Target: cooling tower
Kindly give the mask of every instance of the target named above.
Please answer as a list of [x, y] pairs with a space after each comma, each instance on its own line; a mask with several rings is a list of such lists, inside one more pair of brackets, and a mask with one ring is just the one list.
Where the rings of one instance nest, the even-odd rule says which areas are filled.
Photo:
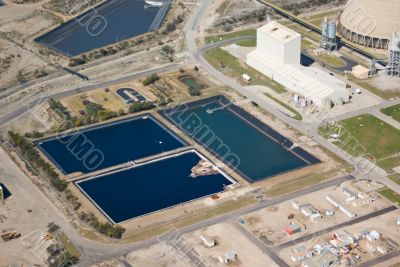
[[338, 26], [338, 32], [341, 37], [353, 43], [363, 46], [378, 49], [387, 49], [391, 34], [396, 31], [400, 31], [400, 0], [349, 0], [347, 4], [340, 14]]

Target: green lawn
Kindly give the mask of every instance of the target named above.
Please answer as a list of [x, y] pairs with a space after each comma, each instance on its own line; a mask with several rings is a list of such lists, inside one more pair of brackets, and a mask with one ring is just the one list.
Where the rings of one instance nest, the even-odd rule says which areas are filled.
[[245, 40], [237, 42], [237, 45], [245, 47], [256, 47], [257, 43], [256, 39], [252, 39], [248, 40]]
[[269, 87], [278, 93], [287, 92], [283, 86], [264, 75], [252, 68], [248, 66], [243, 62], [241, 62], [235, 57], [224, 50], [220, 48], [214, 48], [205, 52], [204, 56], [207, 61], [217, 69], [228, 76], [236, 78], [241, 79], [241, 75], [245, 73], [251, 77], [250, 85], [264, 85]]
[[400, 104], [399, 104], [381, 110], [381, 112], [390, 117], [400, 122]]
[[264, 93], [265, 95], [273, 100], [290, 111], [296, 115], [293, 118], [300, 121], [302, 120], [302, 116], [297, 110], [293, 108], [289, 105], [280, 100], [268, 93]]
[[400, 174], [396, 173], [394, 174], [390, 175], [387, 177], [398, 184], [400, 184]]
[[381, 189], [377, 190], [379, 194], [380, 194], [386, 198], [390, 201], [396, 204], [400, 204], [400, 195], [395, 192], [389, 188], [385, 187], [384, 187]]
[[400, 130], [399, 130], [371, 115], [360, 115], [362, 116], [353, 117], [340, 122], [339, 124], [334, 126], [326, 125], [319, 128], [319, 133], [327, 139], [332, 133], [339, 133], [339, 129], [341, 128], [339, 142], [334, 143], [349, 153], [355, 156], [366, 155], [365, 150], [369, 153], [376, 159], [379, 166], [389, 169], [400, 165], [399, 157], [395, 157], [400, 151]]
[[316, 56], [317, 59], [322, 62], [332, 67], [336, 68], [340, 67], [344, 67], [346, 64], [346, 62], [342, 59], [339, 57], [333, 55], [327, 54], [323, 54], [325, 55]]
[[232, 32], [224, 34], [209, 36], [205, 37], [205, 41], [207, 44], [227, 39], [229, 39], [242, 36], [256, 36], [256, 29], [248, 29], [240, 31]]

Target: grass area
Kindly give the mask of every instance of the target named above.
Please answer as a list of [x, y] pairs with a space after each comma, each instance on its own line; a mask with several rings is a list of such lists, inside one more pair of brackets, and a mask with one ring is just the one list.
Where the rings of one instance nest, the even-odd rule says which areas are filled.
[[386, 108], [382, 109], [381, 108], [381, 112], [397, 121], [399, 121], [400, 123], [400, 104]]
[[353, 82], [363, 88], [369, 91], [374, 94], [379, 96], [385, 99], [389, 99], [397, 97], [400, 97], [400, 92], [396, 91], [388, 90], [382, 90], [372, 85], [369, 81], [369, 79], [363, 80], [356, 79], [355, 77], [349, 77], [349, 80]]
[[241, 75], [245, 73], [251, 77], [250, 85], [264, 85], [269, 87], [277, 93], [287, 92], [283, 86], [264, 75], [252, 68], [241, 62], [235, 57], [224, 50], [220, 48], [214, 48], [205, 52], [204, 56], [207, 61], [217, 69], [223, 73], [231, 77], [241, 79]]
[[399, 184], [400, 184], [400, 174], [396, 174], [398, 173], [390, 175], [387, 177], [396, 183]]
[[389, 188], [388, 187], [384, 187], [378, 190], [377, 190], [379, 194], [386, 198], [390, 201], [396, 204], [400, 204], [400, 195], [395, 192]]
[[393, 168], [399, 166], [400, 166], [400, 153], [399, 151], [399, 155], [394, 155], [391, 157], [382, 159], [378, 161], [378, 165], [384, 169], [389, 173], [393, 172]]
[[303, 49], [315, 49], [317, 46], [313, 43], [311, 42], [307, 39], [302, 38], [301, 43], [302, 50]]
[[302, 120], [302, 115], [295, 109], [291, 107], [291, 106], [280, 100], [268, 93], [264, 93], [264, 95], [265, 95], [273, 100], [290, 111], [296, 115], [293, 118], [300, 121]]
[[388, 159], [396, 155], [400, 150], [400, 130], [399, 130], [371, 115], [362, 115], [344, 120], [333, 126], [331, 125], [326, 125], [319, 128], [320, 134], [326, 138], [329, 138], [331, 134], [340, 132], [339, 141], [334, 143], [342, 149], [355, 156], [362, 156], [366, 154], [365, 151], [371, 154], [377, 160], [377, 164], [385, 168], [392, 168], [398, 165], [398, 159], [389, 162]]
[[332, 67], [336, 68], [340, 67], [344, 67], [346, 64], [346, 62], [342, 59], [339, 57], [332, 55], [328, 54], [324, 54], [322, 55], [316, 56], [317, 59], [322, 62]]
[[207, 44], [223, 40], [237, 37], [246, 36], [256, 36], [256, 29], [248, 29], [244, 30], [223, 34], [210, 36], [205, 37], [205, 41]]
[[237, 42], [237, 45], [245, 47], [256, 47], [257, 43], [256, 39], [252, 39], [248, 40], [245, 40]]
[[57, 235], [59, 239], [63, 246], [70, 255], [74, 257], [79, 258], [81, 257], [81, 254], [77, 247], [73, 244], [65, 234], [64, 232], [61, 232]]

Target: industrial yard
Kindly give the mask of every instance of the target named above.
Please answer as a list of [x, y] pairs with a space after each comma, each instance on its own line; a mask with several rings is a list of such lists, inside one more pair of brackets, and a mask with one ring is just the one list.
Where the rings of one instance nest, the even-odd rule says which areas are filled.
[[[315, 192], [287, 202], [248, 214], [242, 217], [243, 222], [242, 226], [267, 245], [275, 246], [319, 231], [345, 222], [353, 218], [363, 216], [391, 206], [391, 204], [374, 192], [376, 185], [365, 182], [353, 182], [344, 183], [338, 186]], [[345, 208], [345, 212], [341, 211], [326, 198], [335, 200]], [[358, 198], [356, 194], [361, 194], [364, 198]], [[356, 198], [349, 196], [349, 192], [355, 195]], [[272, 216], [275, 220], [269, 220]]]

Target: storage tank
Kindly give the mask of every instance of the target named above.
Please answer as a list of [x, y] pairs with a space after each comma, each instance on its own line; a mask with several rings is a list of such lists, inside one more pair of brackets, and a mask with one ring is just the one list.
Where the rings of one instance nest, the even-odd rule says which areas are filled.
[[335, 50], [337, 49], [336, 36], [336, 19], [332, 18], [325, 17], [322, 24], [322, 30], [321, 47], [328, 50]]

